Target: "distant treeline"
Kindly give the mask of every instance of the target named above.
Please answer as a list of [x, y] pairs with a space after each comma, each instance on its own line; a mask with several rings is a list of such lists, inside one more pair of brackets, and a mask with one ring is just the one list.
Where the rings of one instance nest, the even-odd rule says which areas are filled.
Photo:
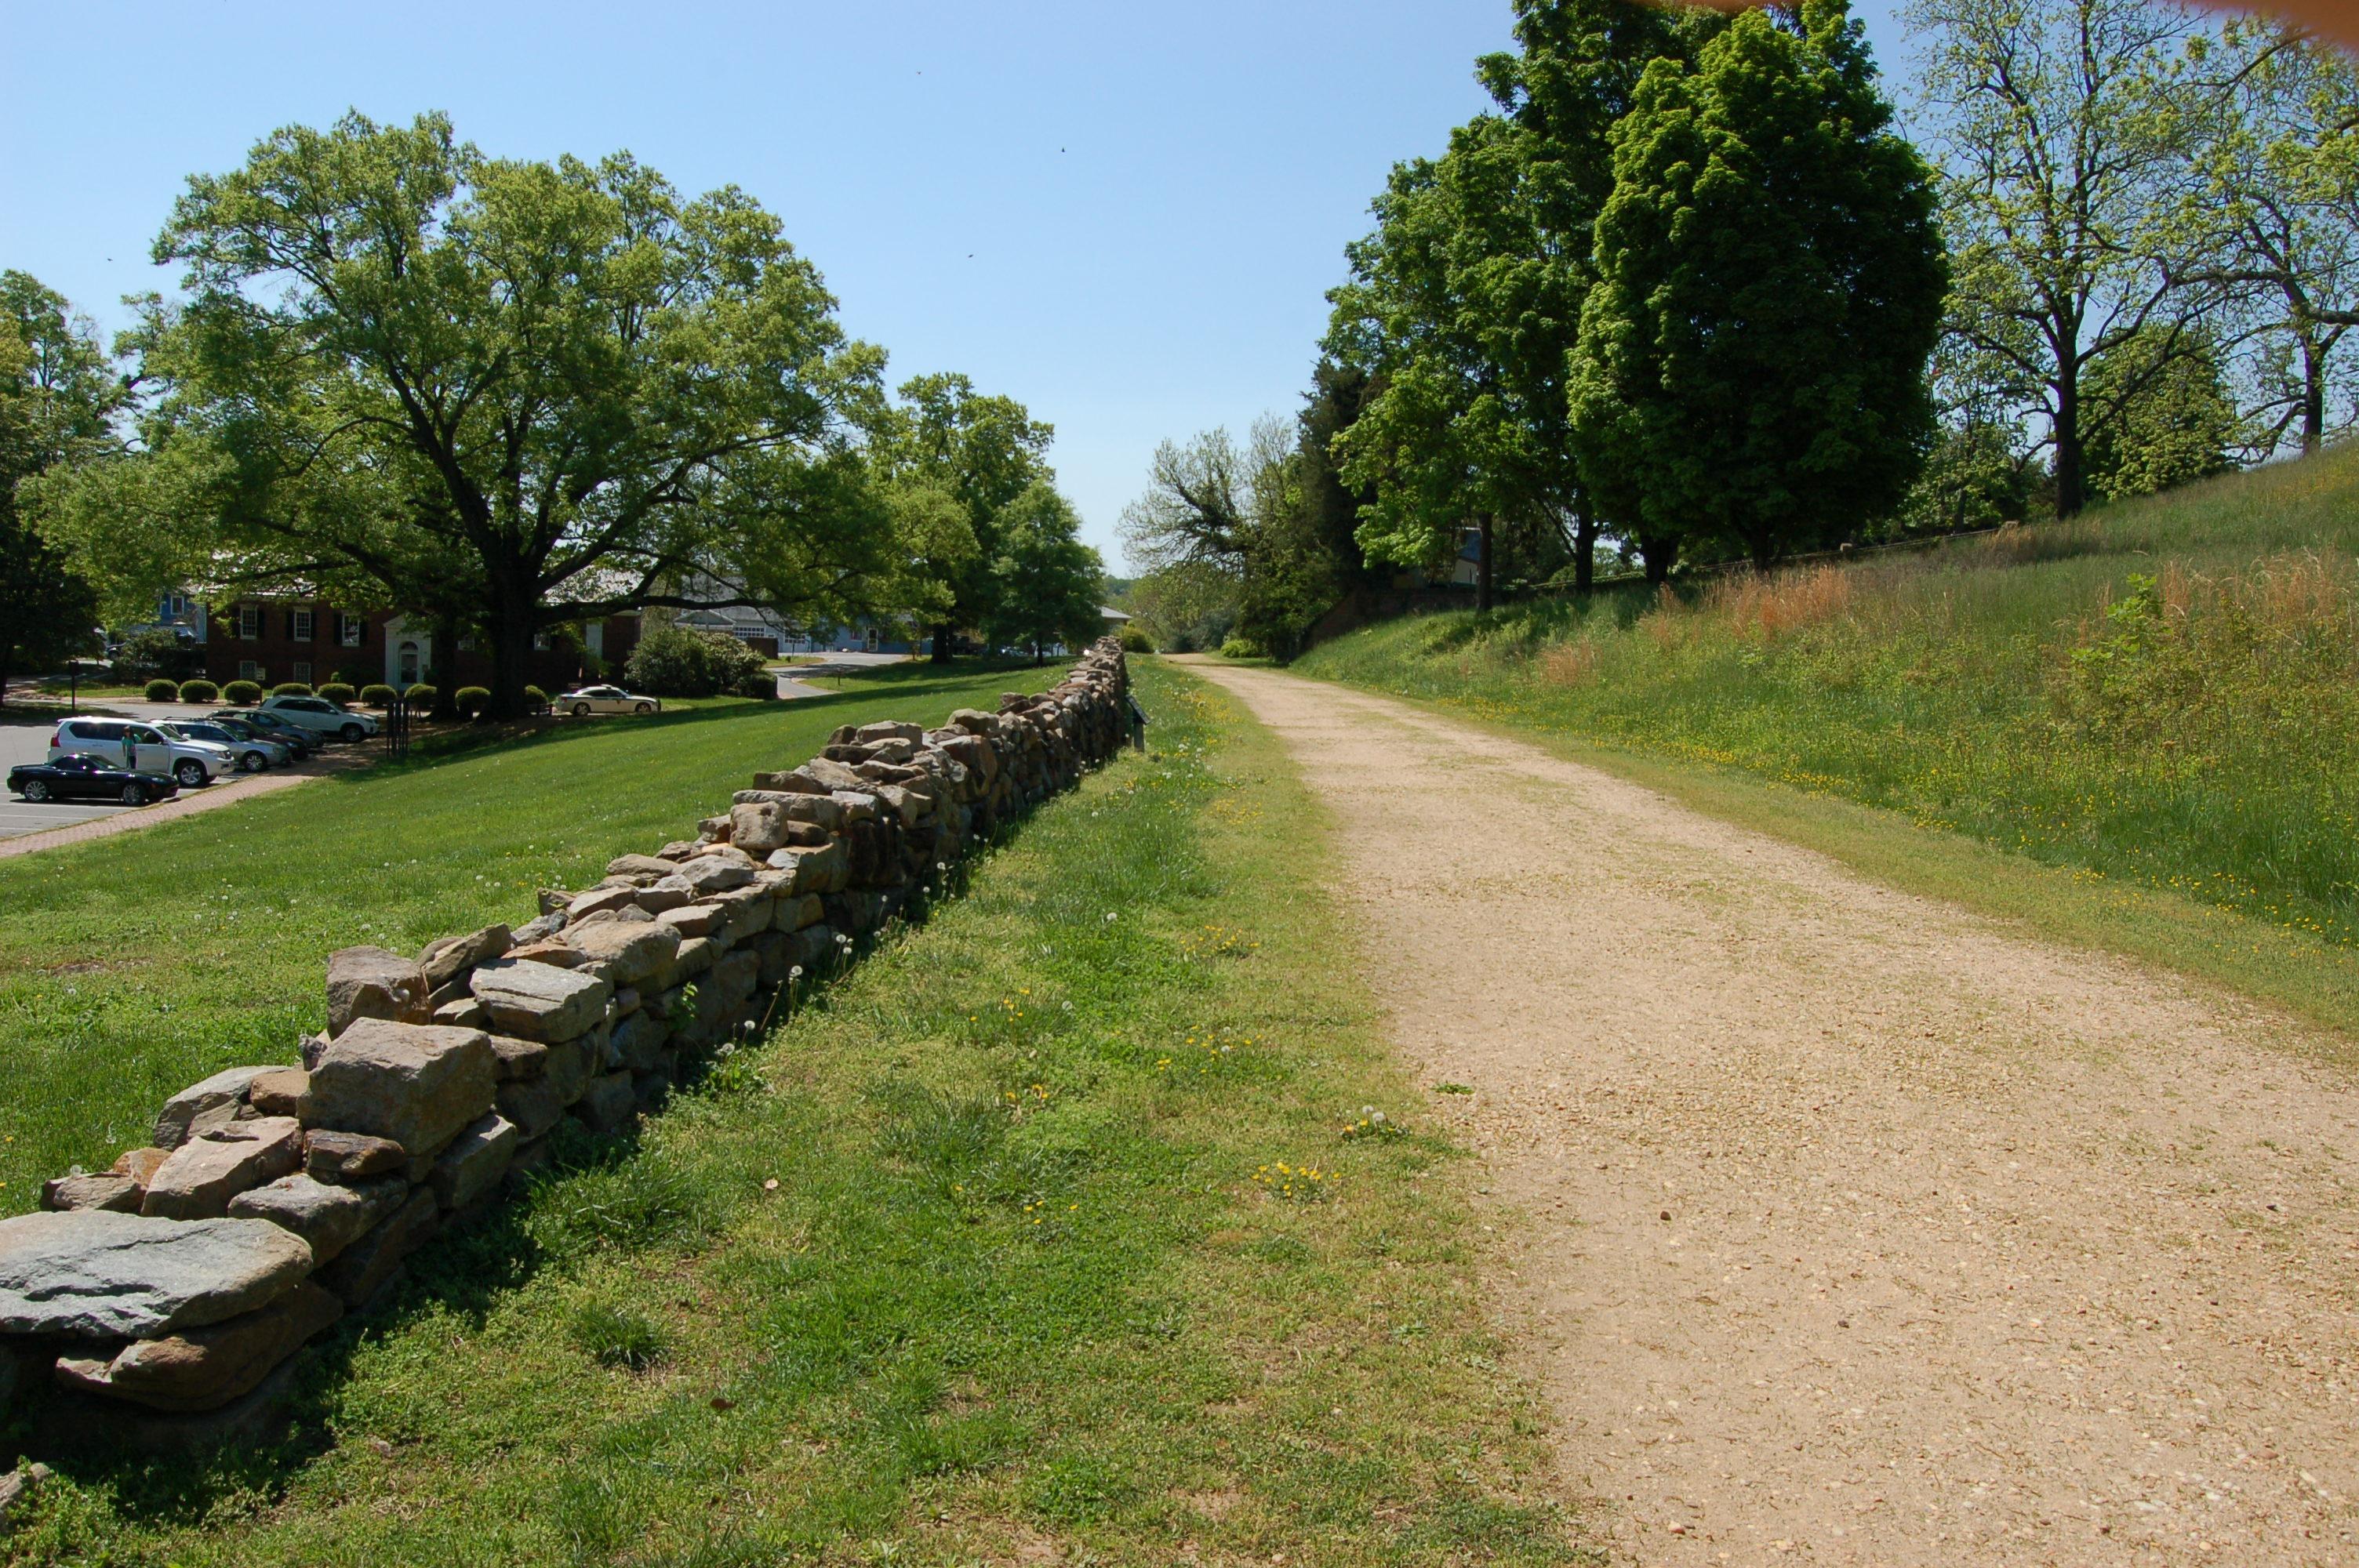
[[2359, 78], [2346, 56], [2261, 21], [2211, 22], [2137, 0], [1918, 0], [1907, 16], [1920, 49], [1907, 135], [1845, 0], [1810, 0], [1734, 16], [1601, 0], [1514, 0], [1516, 49], [1475, 62], [1495, 107], [1452, 132], [1442, 156], [1400, 162], [1373, 205], [1375, 230], [1353, 245], [1301, 412], [1164, 445], [1124, 529], [1140, 579], [1128, 603], [1163, 645], [1243, 644], [1289, 657], [1332, 608], [1411, 576], [1470, 580], [1482, 607], [1511, 581], [1585, 590], [1603, 573], [1666, 580], [1684, 564], [1739, 560], [1764, 567], [1797, 552], [2058, 516], [2321, 442], [2353, 417], [2341, 337], [2359, 318]]

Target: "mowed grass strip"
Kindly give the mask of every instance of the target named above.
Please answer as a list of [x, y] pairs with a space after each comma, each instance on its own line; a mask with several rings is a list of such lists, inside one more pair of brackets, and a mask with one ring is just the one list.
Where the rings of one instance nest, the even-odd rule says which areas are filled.
[[1388, 1058], [1321, 880], [1330, 869], [1316, 812], [1269, 736], [1184, 673], [1140, 661], [1153, 743], [1042, 810], [922, 926], [903, 931], [757, 1047], [725, 1059], [629, 1150], [553, 1179], [496, 1225], [429, 1251], [392, 1321], [339, 1336], [310, 1373], [297, 1445], [195, 1466], [69, 1463], [10, 1561], [180, 1564], [575, 1563], [1537, 1563], [1587, 1560], [1545, 1493], [1529, 1392], [1503, 1374], [1475, 1284], [1478, 1247], [1455, 1151], [1425, 1130], [1413, 1090]]
[[[1767, 827], [1777, 824], [1890, 880], [2237, 986], [2342, 1030], [2359, 1022], [2359, 445], [2049, 524], [1908, 556], [1716, 583], [1667, 600], [1647, 592], [1396, 620], [1347, 635], [1305, 655], [1296, 671], [1446, 706], [1665, 785]], [[1777, 791], [1889, 812], [1917, 829], [1910, 849], [1859, 816], [1778, 801]], [[1969, 854], [1951, 834], [2000, 852]]]
[[437, 936], [532, 916], [537, 886], [587, 886], [613, 857], [692, 834], [697, 816], [722, 807], [757, 769], [792, 767], [815, 752], [834, 725], [891, 716], [937, 723], [957, 706], [995, 708], [1001, 690], [1038, 690], [1061, 668], [905, 665], [847, 680], [844, 695], [766, 704], [728, 698], [653, 716], [566, 723], [528, 741], [444, 736], [419, 748], [408, 762], [342, 775], [125, 835], [0, 861], [0, 1216], [35, 1208], [41, 1181], [78, 1163], [102, 1170], [125, 1148], [145, 1143], [156, 1109], [170, 1093], [227, 1065], [298, 1060], [299, 1040], [324, 1023], [323, 958], [334, 948], [365, 942], [412, 952]]

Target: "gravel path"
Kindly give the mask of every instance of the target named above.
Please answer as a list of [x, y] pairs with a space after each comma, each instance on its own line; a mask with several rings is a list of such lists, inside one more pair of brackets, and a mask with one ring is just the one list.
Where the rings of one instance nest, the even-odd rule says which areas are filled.
[[1818, 856], [1697, 815], [1641, 787], [1411, 707], [1263, 670], [1199, 665], [1283, 737], [1333, 816], [1372, 975], [1404, 1055], [1427, 1083], [1473, 1086], [1429, 1105], [1484, 1157], [1501, 1229], [1516, 1238], [1501, 1291], [1554, 1409], [1563, 1469], [1618, 1560], [1653, 1564], [2354, 1564], [2359, 1551], [2359, 1085], [2302, 1054], [2321, 1044], [2277, 1016], [2127, 963], [2047, 946], [1991, 921], [1866, 882]]

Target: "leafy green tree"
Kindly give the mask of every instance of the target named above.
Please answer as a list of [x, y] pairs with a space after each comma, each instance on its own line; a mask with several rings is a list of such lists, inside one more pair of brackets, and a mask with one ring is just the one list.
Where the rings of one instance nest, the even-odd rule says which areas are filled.
[[1940, 430], [1917, 479], [1893, 514], [1864, 532], [1864, 538], [1875, 542], [1983, 529], [2023, 520], [2030, 504], [2030, 478], [2011, 427], [1985, 421], [1973, 420]]
[[2290, 28], [2252, 17], [2189, 38], [2187, 56], [2154, 72], [2152, 135], [2172, 164], [2171, 198], [2162, 210], [2162, 244], [2169, 275], [2181, 284], [2229, 289], [2239, 314], [2262, 341], [2267, 445], [2292, 427], [2303, 452], [2316, 451], [2330, 430], [2329, 393], [2338, 381], [2337, 350], [2359, 317], [2359, 61]]
[[2220, 359], [2207, 340], [2198, 338], [2191, 351], [2185, 338], [2169, 349], [2156, 336], [2136, 335], [2094, 363], [2088, 375], [2091, 396], [2119, 406], [2119, 415], [2105, 426], [2087, 448], [2086, 481], [2093, 499], [2117, 500], [2150, 493], [2230, 470], [2242, 433], [2237, 406], [2228, 389]]
[[1724, 24], [1714, 12], [1607, 0], [1514, 0], [1516, 50], [1485, 56], [1477, 62], [1478, 77], [1518, 135], [1512, 149], [1520, 161], [1517, 198], [1527, 209], [1529, 249], [1504, 256], [1487, 270], [1495, 308], [1507, 308], [1492, 336], [1520, 389], [1519, 410], [1532, 422], [1531, 445], [1539, 460], [1533, 510], [1543, 515], [1570, 513], [1574, 589], [1586, 592], [1593, 584], [1596, 543], [1607, 525], [1625, 529], [1632, 520], [1603, 517], [1596, 497], [1581, 481], [1565, 385], [1585, 296], [1594, 281], [1593, 227], [1614, 189], [1612, 127], [1629, 109], [1646, 65], [1658, 58], [1688, 59]]
[[2184, 12], [2138, 0], [1915, 0], [1908, 16], [1925, 44], [1921, 107], [1942, 167], [1942, 209], [1953, 255], [1950, 330], [2010, 366], [2049, 429], [2058, 514], [2077, 514], [2086, 496], [2084, 448], [2118, 417], [2131, 387], [2116, 385], [2108, 398], [2091, 399], [2082, 381], [2092, 364], [2137, 334], [2152, 334], [2165, 360], [2193, 341], [2193, 322], [2204, 301], [2171, 278], [2154, 245], [2171, 154], [2149, 110], [2149, 84], [2195, 24]]
[[1445, 157], [1398, 164], [1375, 204], [1376, 232], [1347, 248], [1353, 277], [1331, 296], [1335, 309], [1326, 351], [1369, 378], [1371, 393], [1358, 418], [1335, 438], [1341, 476], [1374, 492], [1357, 535], [1367, 556], [1409, 567], [1436, 568], [1456, 557], [1462, 528], [1478, 530], [1477, 607], [1494, 602], [1496, 524], [1503, 514], [1548, 504], [1564, 492], [1554, 460], [1565, 448], [1546, 434], [1560, 422], [1561, 334], [1527, 325], [1534, 314], [1562, 323], [1571, 319], [1536, 227], [1537, 208], [1523, 190], [1525, 137], [1510, 121], [1484, 115], [1454, 132]]
[[[683, 201], [659, 176], [620, 153], [597, 163], [496, 160], [457, 140], [442, 115], [385, 127], [353, 114], [326, 132], [290, 126], [257, 146], [241, 169], [191, 178], [154, 252], [188, 268], [184, 299], [148, 301], [132, 338], [149, 404], [137, 455], [89, 466], [43, 497], [44, 515], [118, 591], [140, 595], [174, 581], [316, 590], [352, 606], [395, 605], [484, 637], [492, 656], [494, 713], [518, 712], [535, 633], [634, 608], [767, 602], [806, 615], [835, 610], [890, 557], [891, 535], [869, 500], [859, 433], [881, 417], [880, 352], [844, 339], [817, 270], [784, 240], [776, 219], [734, 188]], [[771, 592], [727, 587], [766, 576]]]
[[1585, 303], [1571, 404], [1585, 477], [1595, 492], [1616, 496], [1652, 535], [1733, 546], [1764, 566], [1793, 546], [1846, 535], [1897, 503], [1916, 474], [1933, 419], [1925, 368], [1939, 332], [1945, 276], [1929, 173], [1892, 123], [1859, 30], [1841, 0], [1810, 0], [1781, 20], [1756, 11], [1739, 16], [1689, 64], [1665, 58], [1647, 66], [1631, 111], [1614, 128], [1615, 187], [1596, 225], [1597, 280]]
[[919, 608], [931, 618], [933, 661], [950, 662], [958, 631], [988, 627], [998, 607], [1001, 513], [1036, 484], [1052, 478], [1045, 458], [1054, 431], [1010, 396], [979, 394], [964, 374], [945, 373], [916, 377], [900, 387], [900, 401], [879, 423], [875, 446], [876, 465], [908, 534], [911, 574], [921, 587]]
[[91, 651], [99, 608], [93, 588], [22, 514], [17, 489], [54, 467], [90, 461], [116, 445], [112, 422], [125, 395], [89, 324], [71, 318], [66, 299], [21, 271], [0, 271], [0, 697], [13, 671], [48, 666], [61, 659]]
[[1078, 652], [1104, 632], [1101, 598], [1104, 565], [1096, 551], [1080, 541], [1080, 519], [1067, 500], [1045, 481], [1034, 482], [1000, 510], [997, 519], [998, 554], [994, 563], [995, 589], [986, 632], [995, 645], [1030, 647], [1037, 663], [1045, 648], [1059, 644]]
[[1135, 617], [1132, 624], [1141, 630], [1158, 649], [1167, 652], [1191, 652], [1220, 645], [1236, 622], [1241, 587], [1237, 576], [1222, 562], [1184, 561], [1149, 572], [1136, 579], [1121, 605]]

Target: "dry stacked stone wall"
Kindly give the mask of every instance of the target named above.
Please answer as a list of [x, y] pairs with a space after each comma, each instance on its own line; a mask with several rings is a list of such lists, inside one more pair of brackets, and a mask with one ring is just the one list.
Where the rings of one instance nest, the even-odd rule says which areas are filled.
[[429, 1238], [497, 1203], [549, 1157], [551, 1135], [567, 1117], [610, 1135], [662, 1098], [687, 1061], [760, 1022], [781, 988], [832, 971], [859, 935], [875, 931], [969, 848], [1119, 750], [1127, 733], [1126, 674], [1119, 646], [1106, 639], [1045, 695], [1003, 697], [998, 713], [960, 709], [940, 729], [891, 721], [838, 730], [820, 757], [756, 780], [688, 838], [612, 861], [596, 887], [541, 892], [535, 918], [437, 940], [415, 957], [359, 946], [327, 958], [327, 1029], [306, 1044], [303, 1065], [234, 1067], [182, 1090], [160, 1108], [150, 1141], [96, 1174], [76, 1172], [46, 1184], [43, 1211], [0, 1221], [0, 1410], [47, 1383], [50, 1411], [150, 1432], [208, 1424], [265, 1404], [303, 1343], [380, 1297]]

